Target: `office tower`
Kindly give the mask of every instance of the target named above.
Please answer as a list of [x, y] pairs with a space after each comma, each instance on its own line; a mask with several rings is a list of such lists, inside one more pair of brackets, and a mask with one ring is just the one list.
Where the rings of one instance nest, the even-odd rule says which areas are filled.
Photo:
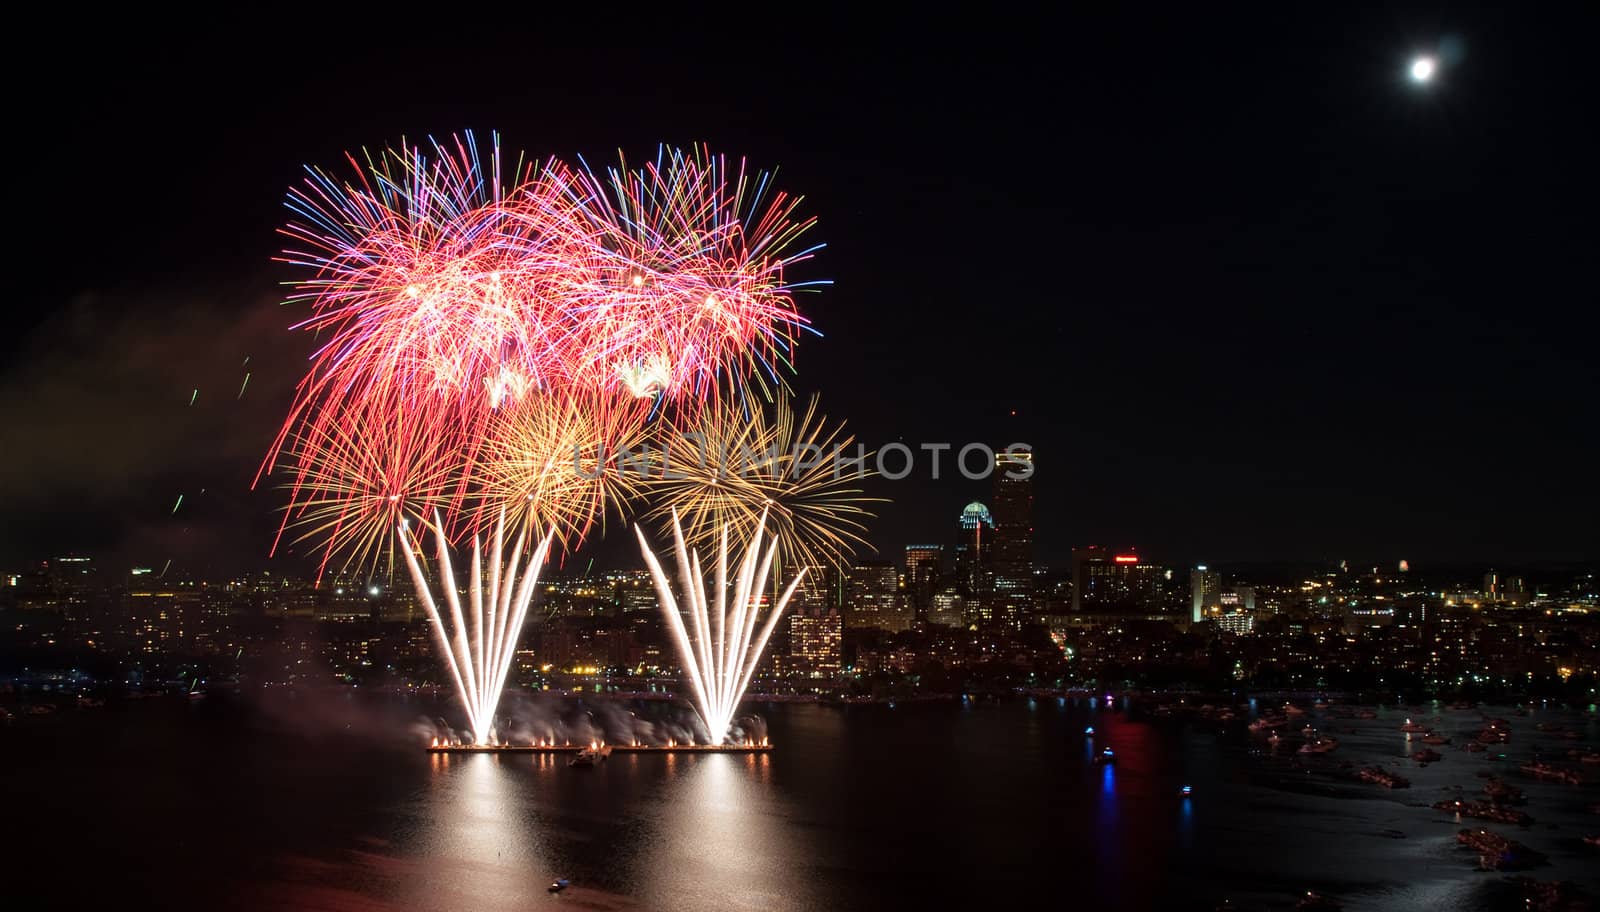
[[996, 452], [995, 457], [993, 500], [994, 529], [992, 559], [994, 593], [1025, 604], [1033, 589], [1032, 453], [1014, 453]]
[[1083, 596], [1085, 585], [1085, 570], [1088, 565], [1107, 559], [1108, 555], [1106, 548], [1099, 545], [1090, 545], [1073, 548], [1071, 558], [1072, 588], [1072, 612], [1077, 613], [1083, 610]]
[[1253, 632], [1254, 622], [1254, 616], [1243, 611], [1220, 614], [1214, 619], [1219, 630], [1238, 635], [1245, 635]]
[[1164, 568], [1144, 561], [1132, 552], [1111, 553], [1097, 546], [1090, 549], [1074, 550], [1075, 587], [1074, 603], [1078, 610], [1086, 612], [1123, 611], [1162, 612], [1170, 573]]
[[788, 621], [789, 629], [788, 662], [784, 664], [790, 673], [801, 677], [831, 679], [839, 674], [842, 666], [842, 623], [838, 611], [802, 611], [790, 616]]
[[899, 574], [894, 565], [886, 561], [862, 561], [855, 562], [850, 571], [846, 598], [845, 621], [851, 628], [874, 628], [894, 632], [910, 629], [912, 612], [899, 593]]
[[938, 590], [932, 596], [927, 618], [929, 624], [945, 627], [956, 628], [967, 626], [966, 601], [961, 594], [959, 588], [950, 584]]
[[1221, 582], [1220, 573], [1208, 569], [1206, 565], [1197, 565], [1191, 572], [1192, 622], [1199, 622], [1204, 618], [1207, 610], [1217, 605], [1221, 590]]
[[905, 552], [905, 590], [917, 607], [926, 608], [942, 574], [942, 545], [906, 545]]
[[989, 510], [984, 504], [974, 501], [963, 509], [960, 516], [955, 561], [956, 582], [970, 595], [982, 594], [988, 590], [988, 577], [994, 530], [994, 521]]

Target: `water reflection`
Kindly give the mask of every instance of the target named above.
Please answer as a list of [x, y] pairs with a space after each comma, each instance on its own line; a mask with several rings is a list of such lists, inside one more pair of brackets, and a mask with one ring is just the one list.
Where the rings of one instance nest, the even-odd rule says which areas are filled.
[[[527, 761], [514, 755], [434, 756], [427, 791], [419, 797], [421, 826], [407, 852], [426, 860], [419, 870], [399, 879], [397, 901], [401, 908], [498, 908], [526, 904], [543, 895], [548, 882], [546, 864], [522, 781], [528, 771], [509, 768]], [[533, 755], [536, 769], [551, 761], [547, 755]]]
[[669, 789], [655, 821], [659, 838], [650, 839], [638, 872], [647, 897], [670, 898], [669, 907], [767, 910], [812, 907], [806, 882], [800, 877], [794, 860], [805, 857], [793, 829], [784, 827], [785, 813], [770, 788], [771, 760], [767, 755], [714, 755], [677, 758], [667, 754]]

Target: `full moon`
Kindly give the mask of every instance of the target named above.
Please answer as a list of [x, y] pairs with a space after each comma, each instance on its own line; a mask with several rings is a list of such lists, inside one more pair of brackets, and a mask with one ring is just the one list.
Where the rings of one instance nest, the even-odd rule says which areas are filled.
[[1413, 81], [1420, 83], [1426, 83], [1434, 76], [1436, 69], [1436, 61], [1431, 56], [1424, 56], [1414, 59], [1409, 68], [1410, 75]]

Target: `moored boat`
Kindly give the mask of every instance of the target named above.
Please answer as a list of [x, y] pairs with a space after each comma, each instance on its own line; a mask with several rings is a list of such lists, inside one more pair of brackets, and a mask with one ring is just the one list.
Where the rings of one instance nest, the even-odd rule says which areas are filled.
[[1337, 739], [1325, 736], [1314, 736], [1311, 740], [1302, 745], [1297, 751], [1302, 754], [1324, 754], [1330, 752], [1339, 746]]
[[1573, 785], [1580, 785], [1582, 781], [1581, 777], [1576, 771], [1554, 766], [1542, 761], [1535, 760], [1521, 765], [1520, 769], [1524, 773], [1544, 780], [1561, 782]]
[[1378, 784], [1390, 789], [1408, 788], [1410, 784], [1408, 780], [1396, 774], [1377, 766], [1369, 766], [1358, 771], [1357, 776], [1360, 780], [1371, 783]]
[[1458, 843], [1467, 846], [1477, 853], [1482, 867], [1494, 870], [1503, 870], [1530, 867], [1542, 860], [1542, 856], [1517, 842], [1483, 829], [1463, 829], [1458, 832]]
[[1489, 777], [1488, 781], [1485, 786], [1485, 792], [1490, 801], [1497, 804], [1517, 804], [1524, 803], [1526, 799], [1524, 792], [1519, 788], [1510, 785], [1495, 777]]
[[1432, 809], [1456, 814], [1462, 817], [1475, 818], [1523, 826], [1530, 825], [1534, 820], [1524, 812], [1486, 802], [1455, 800], [1447, 800], [1434, 803]]

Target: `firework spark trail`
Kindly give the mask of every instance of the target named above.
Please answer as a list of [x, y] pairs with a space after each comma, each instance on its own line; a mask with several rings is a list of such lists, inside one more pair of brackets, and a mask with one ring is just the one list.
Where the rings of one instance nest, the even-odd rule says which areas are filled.
[[[793, 283], [784, 272], [820, 249], [797, 243], [814, 221], [795, 216], [800, 199], [771, 189], [770, 176], [697, 148], [686, 151], [664, 147], [645, 167], [572, 168], [558, 161], [504, 164], [497, 137], [484, 149], [471, 133], [348, 158], [355, 175], [342, 179], [315, 167], [289, 195], [283, 261], [303, 271], [286, 301], [309, 309], [291, 328], [315, 333], [320, 342], [256, 478], [280, 470], [288, 477], [289, 511], [328, 536], [323, 566], [337, 549], [364, 564], [384, 549], [386, 534], [373, 536], [372, 478], [385, 478], [386, 498], [424, 508], [440, 505], [455, 531], [482, 523], [461, 508], [537, 505], [540, 520], [561, 517], [560, 547], [570, 551], [605, 514], [603, 500], [630, 493], [614, 475], [563, 502], [564, 491], [526, 492], [520, 505], [494, 499], [520, 486], [482, 472], [481, 450], [506, 433], [505, 414], [529, 399], [587, 397], [606, 433], [587, 443], [616, 444], [667, 412], [697, 415], [746, 382], [782, 388], [777, 371], [791, 366], [797, 335], [813, 331], [795, 306], [795, 295], [821, 283]], [[367, 493], [341, 505], [329, 479], [365, 478]], [[384, 457], [380, 472], [344, 439], [365, 436]], [[427, 448], [381, 438], [409, 435], [431, 441]], [[434, 450], [450, 454], [445, 466], [434, 463]], [[645, 404], [636, 420], [628, 405]]]
[[778, 550], [778, 541], [771, 541], [763, 555], [761, 551], [765, 519], [761, 517], [733, 582], [732, 617], [728, 613], [728, 535], [725, 527], [718, 552], [714, 589], [715, 615], [708, 595], [697, 551], [690, 553], [679, 525], [674, 519], [674, 549], [693, 630], [692, 640], [665, 572], [638, 525], [634, 526], [640, 547], [694, 694], [696, 708], [714, 745], [727, 741], [737, 707], [758, 666], [772, 632], [804, 575], [804, 567], [773, 604], [757, 634], [765, 582]]
[[[636, 499], [662, 491], [690, 524], [673, 532], [694, 635], [672, 614], [702, 717], [720, 742], [798, 577], [762, 623], [763, 593], [775, 598], [791, 564], [838, 556], [860, 540], [861, 492], [792, 458], [764, 476], [727, 481], [713, 472], [660, 488], [609, 455], [641, 453], [702, 421], [715, 426], [706, 436], [742, 444], [848, 445], [850, 438], [783, 410], [775, 423], [746, 434], [748, 390], [784, 394], [799, 335], [813, 331], [794, 299], [822, 282], [795, 282], [785, 273], [821, 248], [799, 244], [815, 220], [796, 216], [800, 199], [774, 190], [769, 175], [700, 149], [663, 148], [644, 167], [573, 168], [559, 161], [504, 161], [497, 137], [485, 148], [470, 134], [347, 157], [355, 173], [342, 179], [316, 167], [289, 194], [283, 261], [300, 271], [285, 302], [303, 308], [290, 329], [316, 334], [317, 346], [255, 480], [280, 472], [290, 493], [274, 548], [315, 540], [325, 570], [336, 555], [372, 571], [398, 544], [479, 742], [492, 737], [494, 713], [541, 568], [552, 549], [568, 554]], [[724, 526], [713, 593], [689, 549], [715, 527]], [[420, 537], [430, 525], [436, 538], [439, 597], [429, 591]], [[460, 589], [448, 544], [471, 537], [471, 566]], [[751, 549], [729, 579], [729, 527]], [[235, 398], [245, 395], [251, 376], [247, 370]], [[645, 549], [661, 588], [660, 567]]]
[[519, 581], [518, 566], [526, 536], [519, 535], [508, 562], [504, 560], [505, 515], [502, 511], [495, 529], [492, 549], [488, 556], [489, 588], [483, 591], [481, 538], [474, 538], [468, 589], [468, 610], [464, 613], [450, 558], [449, 543], [437, 514], [433, 526], [436, 540], [439, 581], [449, 612], [448, 626], [430, 589], [419, 554], [423, 542], [411, 532], [409, 520], [402, 520], [398, 527], [405, 559], [418, 595], [430, 619], [436, 642], [446, 659], [477, 744], [489, 744], [493, 740], [495, 711], [513, 663], [518, 637], [528, 611], [539, 572], [544, 563], [554, 537], [553, 528], [535, 550]]
[[477, 499], [490, 511], [502, 506], [513, 510], [513, 518], [538, 530], [555, 526], [560, 550], [570, 552], [596, 528], [603, 529], [609, 511], [621, 512], [642, 490], [645, 479], [619, 465], [615, 453], [640, 451], [648, 442], [648, 405], [632, 399], [619, 400], [596, 393], [568, 396], [532, 395], [501, 410], [491, 422], [472, 471]]
[[869, 507], [883, 498], [868, 496], [859, 485], [873, 473], [867, 468], [872, 454], [861, 447], [858, 468], [844, 469], [844, 462], [856, 462], [855, 439], [842, 424], [832, 425], [819, 411], [816, 396], [798, 410], [786, 395], [780, 395], [768, 406], [757, 402], [739, 403], [727, 396], [694, 417], [664, 432], [663, 464], [649, 475], [647, 495], [654, 504], [643, 518], [658, 523], [663, 535], [681, 520], [690, 547], [710, 551], [720, 531], [731, 525], [736, 539], [752, 536], [759, 520], [768, 527], [779, 546], [778, 567], [844, 565], [856, 548], [864, 545], [865, 521], [873, 517]]

